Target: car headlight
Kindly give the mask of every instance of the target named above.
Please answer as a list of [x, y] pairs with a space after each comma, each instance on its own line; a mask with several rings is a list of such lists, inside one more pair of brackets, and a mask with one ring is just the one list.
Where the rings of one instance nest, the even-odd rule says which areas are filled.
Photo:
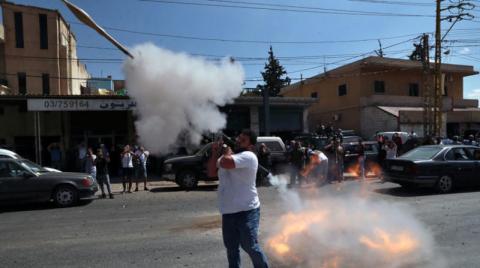
[[172, 169], [172, 164], [168, 163], [170, 164], [165, 164], [163, 169], [165, 173], [166, 172], [170, 172]]

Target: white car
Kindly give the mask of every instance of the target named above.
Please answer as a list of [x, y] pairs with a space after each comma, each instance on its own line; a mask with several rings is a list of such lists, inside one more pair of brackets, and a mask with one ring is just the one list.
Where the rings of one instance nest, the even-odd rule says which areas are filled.
[[[25, 159], [16, 153], [12, 151], [5, 149], [0, 149], [0, 158], [4, 158], [19, 159]], [[62, 171], [53, 168], [47, 167], [42, 167], [46, 170], [50, 172], [60, 172]]]

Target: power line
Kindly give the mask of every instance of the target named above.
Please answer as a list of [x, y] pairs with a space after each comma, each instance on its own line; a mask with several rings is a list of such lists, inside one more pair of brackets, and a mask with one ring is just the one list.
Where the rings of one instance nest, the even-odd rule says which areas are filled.
[[137, 0], [143, 2], [151, 2], [163, 4], [190, 5], [196, 6], [219, 7], [223, 7], [239, 9], [265, 10], [274, 11], [284, 11], [289, 12], [322, 14], [341, 15], [368, 16], [377, 16], [400, 17], [434, 17], [433, 15], [415, 14], [399, 13], [377, 12], [365, 11], [349, 10], [345, 10], [341, 11], [337, 9], [326, 9], [318, 10], [321, 8], [304, 7], [290, 8], [286, 8], [285, 5], [263, 4], [267, 6], [256, 6], [252, 4], [247, 5], [239, 3], [235, 4], [226, 4], [232, 1], [206, 0], [212, 2], [223, 2], [218, 4], [206, 3], [195, 2], [179, 1], [157, 0]]
[[[104, 29], [113, 31], [124, 32], [134, 34], [153, 36], [166, 37], [170, 38], [183, 39], [205, 41], [232, 42], [230, 43], [245, 43], [268, 44], [323, 44], [346, 43], [353, 43], [360, 42], [377, 41], [378, 39], [385, 40], [402, 38], [417, 35], [419, 34], [409, 34], [394, 36], [379, 38], [367, 38], [363, 39], [343, 40], [329, 40], [307, 41], [280, 41], [258, 40], [232, 39], [190, 36], [159, 33], [148, 32], [125, 29], [107, 26], [102, 26]], [[69, 23], [85, 26], [87, 26], [82, 23], [74, 22]]]
[[430, 7], [436, 5], [433, 3], [415, 2], [395, 1], [375, 0], [348, 0], [352, 2], [357, 2], [375, 4], [385, 4], [394, 5], [411, 6], [415, 6]]

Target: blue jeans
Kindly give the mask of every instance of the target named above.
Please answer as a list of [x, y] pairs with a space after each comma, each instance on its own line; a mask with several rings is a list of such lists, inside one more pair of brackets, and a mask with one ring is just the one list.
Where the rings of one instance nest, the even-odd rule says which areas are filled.
[[250, 256], [254, 268], [267, 268], [268, 264], [267, 259], [258, 242], [258, 234], [260, 214], [260, 208], [231, 214], [222, 214], [222, 227], [223, 239], [227, 252], [227, 256], [229, 264], [229, 268], [240, 268], [241, 263], [239, 246]]

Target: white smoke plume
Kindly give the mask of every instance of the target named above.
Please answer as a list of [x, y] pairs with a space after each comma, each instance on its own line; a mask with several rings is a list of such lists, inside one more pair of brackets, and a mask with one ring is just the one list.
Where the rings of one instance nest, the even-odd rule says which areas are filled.
[[243, 69], [239, 63], [233, 63], [227, 58], [217, 64], [198, 57], [193, 57], [183, 53], [174, 53], [149, 43], [134, 47], [132, 51], [135, 59], [128, 59], [124, 64], [124, 72], [126, 76], [126, 84], [130, 96], [134, 98], [137, 103], [138, 120], [134, 123], [141, 142], [153, 153], [168, 153], [176, 143], [180, 135], [186, 133], [191, 143], [196, 144], [200, 142], [202, 134], [209, 132], [217, 132], [226, 126], [226, 117], [217, 108], [231, 102], [241, 94], [244, 77]]
[[350, 268], [365, 267], [400, 268], [414, 267], [421, 268], [446, 267], [444, 259], [436, 254], [433, 237], [426, 227], [414, 216], [413, 209], [403, 205], [374, 199], [365, 196], [360, 183], [349, 189], [338, 190], [333, 187], [325, 187], [319, 190], [313, 189], [300, 190], [302, 193], [284, 188], [287, 180], [284, 176], [276, 176], [269, 181], [280, 190], [284, 202], [285, 212], [268, 233], [266, 244], [266, 249], [276, 267], [323, 268]]

